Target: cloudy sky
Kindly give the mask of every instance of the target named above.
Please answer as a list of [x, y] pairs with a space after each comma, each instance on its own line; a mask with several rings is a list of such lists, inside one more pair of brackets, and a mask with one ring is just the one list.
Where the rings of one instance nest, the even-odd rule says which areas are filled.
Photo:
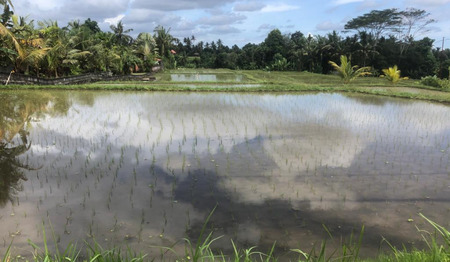
[[115, 23], [122, 19], [126, 28], [132, 28], [135, 36], [140, 32], [152, 32], [157, 25], [162, 25], [167, 28], [171, 28], [171, 34], [179, 38], [195, 35], [197, 41], [210, 41], [221, 39], [227, 46], [235, 44], [242, 46], [248, 43], [260, 43], [272, 29], [277, 28], [284, 33], [292, 33], [296, 31], [300, 31], [305, 34], [325, 34], [333, 30], [342, 30], [346, 22], [351, 19], [375, 9], [396, 8], [404, 9], [411, 7], [425, 10], [431, 13], [431, 17], [439, 22], [432, 25], [426, 35], [436, 40], [434, 46], [442, 46], [442, 37], [446, 38], [445, 47], [450, 48], [450, 0], [301, 0], [152, 0], [12, 0], [17, 14], [36, 20], [57, 20], [61, 27], [69, 21], [78, 19], [82, 21], [88, 18], [98, 21], [103, 30], [109, 30], [109, 23]]

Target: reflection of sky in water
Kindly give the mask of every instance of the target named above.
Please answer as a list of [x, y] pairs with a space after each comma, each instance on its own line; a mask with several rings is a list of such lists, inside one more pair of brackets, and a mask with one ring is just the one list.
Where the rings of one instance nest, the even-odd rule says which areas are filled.
[[366, 223], [368, 239], [372, 239], [376, 250], [380, 235], [399, 241], [415, 239], [417, 235], [414, 226], [405, 222], [405, 218], [414, 217], [421, 211], [442, 224], [448, 216], [449, 188], [450, 107], [444, 105], [365, 96], [346, 96], [335, 94], [281, 95], [169, 93], [115, 93], [96, 93], [92, 106], [73, 102], [66, 115], [42, 118], [39, 122], [33, 122], [30, 137], [33, 146], [21, 159], [41, 169], [26, 172], [28, 179], [18, 205], [5, 207], [0, 230], [4, 239], [18, 231], [14, 245], [25, 248], [28, 237], [37, 243], [41, 243], [40, 222], [50, 220], [64, 243], [94, 236], [105, 245], [125, 243], [148, 252], [148, 245], [171, 245], [186, 235], [195, 237], [202, 220], [215, 204], [220, 203], [214, 219], [218, 234], [225, 235], [223, 245], [229, 246], [228, 237], [236, 238], [242, 244], [269, 246], [277, 239], [282, 248], [310, 247], [310, 241], [322, 239], [322, 223], [326, 223], [335, 234], [349, 235], [351, 229]]
[[245, 78], [241, 75], [229, 74], [172, 74], [170, 75], [171, 81], [180, 82], [207, 82], [226, 81], [241, 82]]

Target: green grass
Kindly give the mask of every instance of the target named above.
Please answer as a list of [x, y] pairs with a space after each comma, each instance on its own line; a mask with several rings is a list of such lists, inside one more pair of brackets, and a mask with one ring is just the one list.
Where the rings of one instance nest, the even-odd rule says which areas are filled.
[[[86, 243], [84, 249], [77, 249], [76, 245], [71, 244], [62, 252], [57, 250], [53, 255], [48, 250], [45, 231], [43, 235], [44, 239], [44, 251], [32, 243], [29, 244], [35, 249], [34, 258], [30, 261], [41, 262], [85, 261], [90, 262], [129, 262], [152, 261], [191, 261], [195, 262], [204, 261], [241, 261], [245, 262], [258, 261], [264, 262], [285, 260], [274, 256], [276, 242], [268, 252], [259, 252], [256, 247], [241, 249], [231, 240], [232, 254], [226, 255], [221, 251], [210, 247], [219, 238], [212, 238], [213, 232], [205, 236], [206, 228], [214, 209], [206, 219], [199, 236], [195, 243], [188, 239], [184, 239], [185, 245], [185, 254], [178, 254], [170, 247], [156, 247], [166, 251], [161, 257], [153, 258], [135, 252], [129, 249], [124, 250], [118, 249], [104, 249], [95, 242], [91, 244]], [[319, 262], [329, 262], [333, 261], [346, 262], [425, 262], [450, 262], [450, 232], [445, 228], [439, 225], [420, 214], [434, 229], [434, 233], [418, 229], [429, 248], [423, 250], [413, 249], [414, 250], [398, 249], [385, 240], [384, 241], [390, 248], [390, 252], [381, 254], [374, 258], [364, 259], [360, 257], [360, 249], [364, 234], [363, 226], [357, 238], [353, 234], [348, 241], [343, 243], [340, 250], [328, 250], [326, 241], [322, 242], [319, 249], [313, 248], [308, 252], [293, 248], [290, 253], [299, 255], [294, 261]], [[11, 253], [12, 242], [1, 262], [24, 261], [23, 257], [15, 257]], [[166, 256], [169, 252], [173, 256]]]
[[[155, 75], [158, 80], [151, 82], [130, 81], [118, 82], [101, 82], [89, 84], [77, 85], [53, 86], [41, 86], [35, 85], [17, 86], [11, 85], [5, 86], [1, 86], [0, 89], [50, 89], [73, 90], [94, 90], [149, 91], [194, 92], [344, 92], [376, 95], [394, 97], [450, 103], [450, 90], [444, 90], [423, 85], [419, 81], [413, 80], [405, 80], [393, 85], [385, 79], [376, 77], [360, 77], [348, 84], [343, 84], [340, 78], [335, 75], [324, 75], [305, 72], [272, 72], [251, 70], [247, 71], [231, 70], [222, 69], [218, 70], [210, 69], [180, 69], [176, 70], [169, 70]], [[226, 75], [223, 81], [209, 82], [174, 82], [170, 81], [170, 74], [182, 74], [185, 73]], [[242, 76], [243, 81], [239, 82], [232, 82], [233, 76]], [[236, 86], [234, 85], [252, 85], [247, 87]]]

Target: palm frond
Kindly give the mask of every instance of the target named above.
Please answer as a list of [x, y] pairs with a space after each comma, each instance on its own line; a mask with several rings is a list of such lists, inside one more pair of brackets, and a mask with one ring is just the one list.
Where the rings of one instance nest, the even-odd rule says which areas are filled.
[[356, 65], [352, 67], [351, 63], [347, 57], [347, 56], [342, 55], [340, 58], [341, 65], [339, 65], [332, 61], [329, 61], [329, 64], [337, 71], [339, 76], [343, 79], [344, 83], [346, 84], [352, 81], [358, 77], [361, 76], [365, 75], [369, 75], [370, 67], [364, 67], [360, 68]]
[[390, 67], [387, 69], [383, 69], [384, 76], [386, 79], [394, 84], [395, 84], [399, 81], [402, 80], [401, 75], [401, 71], [399, 70], [398, 69], [397, 65], [392, 66], [394, 67]]
[[2, 24], [0, 22], [0, 35], [10, 39], [12, 42], [19, 56], [23, 56], [23, 49], [20, 44], [18, 40], [11, 31]]

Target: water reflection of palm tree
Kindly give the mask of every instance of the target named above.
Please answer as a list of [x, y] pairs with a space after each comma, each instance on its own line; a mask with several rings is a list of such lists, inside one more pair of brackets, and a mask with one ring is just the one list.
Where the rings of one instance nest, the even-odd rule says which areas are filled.
[[24, 129], [19, 132], [20, 136], [21, 144], [12, 148], [9, 143], [0, 140], [0, 207], [4, 207], [9, 201], [14, 202], [14, 198], [18, 192], [23, 190], [23, 186], [21, 182], [27, 180], [21, 169], [26, 169], [30, 170], [33, 169], [26, 165], [23, 164], [16, 158], [20, 155], [26, 152], [30, 147], [31, 143], [29, 143], [27, 137], [28, 133]]

